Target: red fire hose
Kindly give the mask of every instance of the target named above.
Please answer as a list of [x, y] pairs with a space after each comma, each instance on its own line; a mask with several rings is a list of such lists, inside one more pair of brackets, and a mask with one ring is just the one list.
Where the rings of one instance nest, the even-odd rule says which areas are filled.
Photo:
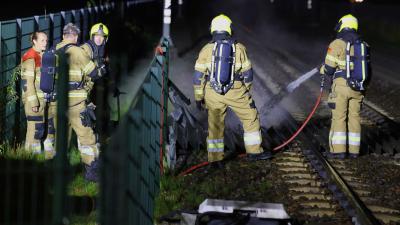
[[[315, 113], [321, 101], [321, 100], [323, 93], [323, 81], [324, 83], [323, 79], [321, 82], [321, 86], [320, 93], [316, 102], [311, 112], [303, 123], [291, 137], [280, 145], [272, 149], [274, 150], [271, 151], [276, 152], [284, 147], [294, 140], [297, 137], [307, 124]], [[197, 165], [193, 166], [179, 174], [179, 176], [183, 176], [188, 174], [197, 169], [205, 166], [209, 164], [209, 162], [204, 162]], [[240, 154], [239, 157], [241, 158], [247, 155], [245, 154]]]

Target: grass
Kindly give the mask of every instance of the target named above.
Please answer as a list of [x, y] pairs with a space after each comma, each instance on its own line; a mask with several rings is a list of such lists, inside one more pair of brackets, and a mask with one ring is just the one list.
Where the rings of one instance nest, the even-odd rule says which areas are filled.
[[71, 219], [70, 224], [73, 225], [97, 225], [98, 223], [96, 222], [97, 218], [97, 213], [95, 212], [92, 213], [88, 215], [90, 216], [73, 216]]
[[68, 195], [73, 196], [86, 196], [93, 197], [97, 196], [98, 192], [98, 184], [97, 184], [93, 182], [89, 182], [85, 180], [82, 173], [78, 173], [68, 187]]
[[0, 144], [0, 156], [6, 159], [23, 160], [33, 160], [39, 162], [44, 162], [45, 160], [44, 154], [34, 154], [31, 152], [25, 150], [21, 145], [17, 145], [16, 147], [12, 147], [9, 143], [2, 143], [4, 144]]
[[[67, 187], [67, 194], [71, 201], [75, 201], [80, 202], [74, 204], [83, 204], [82, 207], [86, 207], [87, 215], [83, 215], [79, 212], [80, 206], [76, 206], [78, 210], [78, 215], [71, 215], [70, 220], [70, 224], [74, 224], [78, 225], [82, 224], [96, 224], [96, 212], [93, 208], [92, 201], [99, 193], [98, 184], [86, 181], [84, 178], [83, 172], [84, 172], [79, 151], [75, 148], [71, 148], [68, 153], [69, 163], [71, 170], [72, 178]], [[3, 160], [7, 166], [4, 168], [14, 171], [15, 169], [26, 168], [21, 170], [19, 176], [26, 180], [28, 183], [32, 172], [30, 168], [38, 170], [34, 176], [48, 176], [49, 172], [52, 168], [52, 162], [46, 160], [43, 154], [34, 154], [25, 150], [23, 147], [19, 146], [13, 147], [7, 143], [0, 144], [0, 160]], [[50, 196], [52, 192], [52, 187], [48, 187], [50, 191]], [[92, 207], [88, 209], [88, 203]], [[16, 197], [16, 199], [23, 197], [22, 196]], [[9, 184], [13, 188], [14, 184]], [[18, 163], [12, 163], [14, 162], [20, 162]], [[81, 200], [84, 203], [80, 203]]]

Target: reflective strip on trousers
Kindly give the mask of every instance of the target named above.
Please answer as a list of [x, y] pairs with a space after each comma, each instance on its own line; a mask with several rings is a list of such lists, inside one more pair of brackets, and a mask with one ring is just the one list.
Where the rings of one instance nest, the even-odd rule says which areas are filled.
[[25, 71], [21, 74], [24, 76], [33, 77], [35, 76], [35, 73], [32, 71]]
[[85, 98], [87, 97], [87, 93], [85, 92], [78, 93], [70, 92], [69, 91], [68, 96], [71, 98]]
[[33, 143], [31, 144], [26, 144], [25, 148], [28, 150], [30, 150], [33, 152], [31, 153], [37, 154], [41, 153], [41, 144], [39, 143]]
[[223, 139], [210, 139], [208, 140], [207, 141], [208, 144], [207, 147], [208, 152], [223, 152], [224, 150], [224, 146]]
[[44, 150], [47, 151], [54, 151], [54, 139], [52, 138], [48, 138], [50, 139], [46, 139], [44, 142]]
[[349, 132], [349, 145], [360, 146], [361, 138], [361, 137], [360, 133], [355, 133]]
[[260, 131], [255, 131], [257, 132], [245, 132], [244, 135], [244, 142], [246, 146], [253, 145], [260, 145], [262, 140]]
[[79, 151], [83, 154], [91, 156], [96, 156], [96, 152], [95, 149], [89, 146], [80, 146], [79, 149]]
[[331, 135], [331, 144], [342, 145], [346, 145], [347, 136], [346, 132], [332, 132]]

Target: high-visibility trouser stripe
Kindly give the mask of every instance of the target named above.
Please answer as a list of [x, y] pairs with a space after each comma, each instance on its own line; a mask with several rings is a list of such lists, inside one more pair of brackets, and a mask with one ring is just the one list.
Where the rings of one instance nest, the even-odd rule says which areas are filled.
[[261, 144], [261, 135], [260, 131], [255, 131], [257, 132], [245, 132], [244, 135], [244, 142], [246, 146], [252, 145], [256, 145]]
[[208, 152], [223, 152], [224, 150], [224, 146], [223, 139], [211, 139], [206, 141], [208, 142], [207, 148]]
[[54, 151], [54, 140], [53, 138], [49, 138], [45, 140], [44, 143], [44, 150], [47, 151]]
[[87, 93], [85, 92], [76, 93], [74, 92], [69, 92], [68, 95], [68, 97], [73, 98], [79, 98], [83, 97], [81, 98], [85, 98], [87, 97]]
[[90, 74], [88, 73], [95, 69], [95, 64], [91, 61], [84, 67], [83, 72], [86, 74]]
[[361, 137], [360, 133], [355, 133], [349, 132], [349, 145], [361, 146], [360, 145], [361, 141]]
[[346, 143], [347, 137], [347, 133], [345, 132], [332, 132], [331, 135], [331, 143], [334, 144], [341, 145], [345, 145]]
[[35, 72], [33, 71], [24, 71], [22, 74], [22, 76], [33, 77], [35, 76]]
[[93, 148], [89, 146], [82, 146], [82, 144], [79, 148], [79, 151], [83, 154], [91, 156], [96, 156], [96, 149]]
[[35, 154], [37, 154], [41, 152], [41, 144], [39, 143], [34, 143], [26, 145], [26, 149], [30, 150]]

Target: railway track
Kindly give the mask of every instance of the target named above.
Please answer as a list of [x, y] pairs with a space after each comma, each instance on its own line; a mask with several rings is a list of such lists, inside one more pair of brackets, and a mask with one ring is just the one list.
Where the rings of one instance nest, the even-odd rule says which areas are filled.
[[[330, 218], [337, 224], [400, 224], [400, 206], [391, 203], [389, 198], [388, 202], [382, 201], [383, 197], [375, 194], [376, 186], [363, 176], [356, 172], [358, 164], [349, 159], [340, 160], [336, 159], [326, 159], [323, 153], [327, 152], [326, 140], [329, 129], [328, 123], [319, 123], [315, 121], [310, 123], [298, 140], [286, 151], [277, 154], [274, 163], [281, 174], [282, 180], [286, 183], [289, 196], [295, 204], [293, 214], [302, 221], [317, 221], [321, 222], [321, 218]], [[398, 139], [396, 127], [398, 126], [394, 121], [377, 111], [373, 107], [365, 106], [362, 112], [363, 119], [370, 121], [370, 126], [366, 133], [366, 137], [370, 137], [373, 132], [387, 135], [385, 139], [379, 139], [382, 147], [381, 152], [391, 155], [397, 153], [396, 146]], [[274, 133], [292, 133], [298, 126], [296, 120], [288, 111], [286, 116], [288, 120], [287, 127], [282, 127]], [[378, 151], [372, 151], [375, 142], [370, 138], [365, 138], [364, 142], [370, 147], [368, 153], [377, 153]]]
[[400, 153], [400, 125], [383, 113], [373, 105], [367, 102], [368, 103], [364, 103], [361, 113], [364, 125], [365, 130], [362, 137], [362, 145], [365, 152], [366, 153], [386, 154], [393, 155]]
[[[365, 180], [357, 175], [349, 164], [351, 164], [351, 160], [327, 160], [324, 162], [323, 158], [316, 156], [314, 151], [310, 150], [306, 150], [296, 142], [287, 151], [277, 154], [272, 163], [279, 172], [281, 179], [285, 184], [288, 191], [288, 195], [292, 203], [288, 208], [293, 217], [301, 221], [307, 221], [307, 223], [318, 222], [329, 217], [330, 221], [326, 224], [400, 224], [400, 212], [398, 208], [387, 206], [379, 197], [375, 197], [371, 185]], [[332, 171], [326, 169], [325, 167], [331, 167]]]

